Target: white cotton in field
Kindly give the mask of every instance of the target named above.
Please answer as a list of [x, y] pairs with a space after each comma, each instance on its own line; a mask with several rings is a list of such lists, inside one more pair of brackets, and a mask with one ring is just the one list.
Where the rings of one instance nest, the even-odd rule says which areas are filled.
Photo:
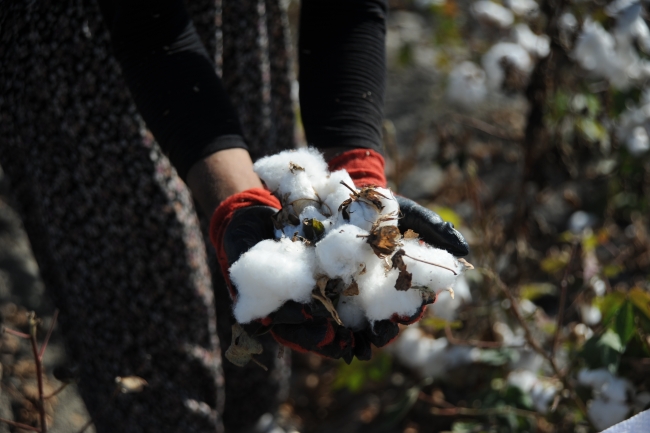
[[535, 17], [539, 10], [539, 5], [533, 0], [505, 0], [504, 5], [510, 9], [516, 16]]
[[[254, 166], [254, 170], [267, 186], [270, 191], [277, 191], [285, 175], [290, 174], [292, 168], [291, 163], [303, 168], [312, 185], [316, 187], [327, 177], [328, 171], [327, 164], [319, 151], [313, 148], [304, 148], [295, 150], [287, 150], [274, 155], [262, 158], [255, 162]], [[294, 172], [300, 172], [294, 168]]]
[[512, 37], [516, 43], [520, 45], [531, 55], [539, 59], [548, 56], [550, 52], [550, 38], [546, 35], [538, 35], [532, 32], [528, 25], [521, 23], [515, 26], [512, 31]]
[[621, 422], [625, 420], [630, 412], [631, 408], [629, 405], [623, 402], [613, 401], [609, 401], [599, 398], [598, 398], [591, 401], [588, 406], [587, 413], [589, 418], [598, 431], [601, 431]]
[[537, 411], [541, 413], [547, 413], [550, 405], [560, 389], [558, 385], [548, 380], [543, 379], [539, 377], [533, 372], [524, 370], [518, 370], [510, 373], [507, 378], [508, 384], [518, 388], [531, 397], [534, 406]]
[[487, 82], [489, 86], [494, 89], [500, 89], [505, 78], [505, 74], [502, 64], [504, 61], [522, 73], [528, 74], [532, 71], [533, 64], [529, 54], [524, 48], [517, 44], [508, 42], [499, 42], [493, 46], [488, 52], [483, 55], [482, 60], [482, 65], [487, 75]]
[[501, 5], [488, 0], [481, 0], [474, 3], [472, 7], [472, 12], [478, 21], [483, 23], [501, 28], [507, 28], [511, 26], [514, 21], [514, 16], [512, 12]]
[[314, 246], [316, 261], [317, 259], [318, 269], [330, 278], [341, 278], [346, 284], [350, 284], [352, 280], [364, 267], [368, 263], [379, 260], [374, 254], [367, 242], [365, 237], [358, 237], [358, 235], [367, 236], [368, 232], [358, 227], [348, 224], [344, 224], [333, 229], [319, 242]]
[[341, 295], [336, 308], [340, 318], [345, 327], [355, 330], [361, 330], [365, 325], [365, 315], [358, 301], [358, 296], [352, 296], [350, 297]]
[[386, 272], [383, 261], [376, 258], [371, 262], [367, 264], [366, 271], [363, 275], [358, 275], [355, 279], [359, 287], [359, 303], [370, 321], [389, 319], [395, 314], [402, 316], [411, 316], [416, 313], [423, 300], [421, 292], [417, 290], [398, 291], [395, 286], [399, 273], [395, 268]]
[[475, 108], [484, 101], [487, 94], [486, 79], [486, 75], [484, 71], [474, 63], [470, 61], [464, 61], [458, 65], [450, 72], [446, 96], [449, 102], [465, 109], [470, 110]]
[[[407, 271], [412, 273], [412, 287], [424, 287], [430, 291], [435, 292], [453, 287], [457, 275], [447, 269], [414, 260], [406, 256], [402, 259], [407, 266]], [[403, 242], [403, 248], [408, 256], [447, 267], [453, 269], [458, 275], [463, 269], [463, 265], [458, 262], [451, 254], [444, 250], [431, 247], [425, 244], [421, 244], [417, 239], [405, 239]]]
[[315, 251], [311, 248], [306, 246], [301, 242], [293, 242], [287, 238], [283, 238], [277, 241], [273, 240], [265, 240], [257, 244], [244, 254], [230, 267], [230, 277], [233, 284], [237, 287], [238, 295], [234, 308], [234, 315], [239, 323], [247, 323], [255, 319], [264, 317], [276, 310], [288, 300], [304, 303], [311, 302], [311, 293], [316, 284], [314, 273]]
[[433, 339], [423, 333], [419, 328], [411, 326], [401, 332], [396, 342], [389, 346], [389, 350], [395, 354], [400, 363], [417, 371], [422, 377], [439, 378], [444, 378], [448, 371], [475, 362], [480, 354], [479, 349], [466, 346], [450, 346], [446, 338]]
[[317, 192], [320, 197], [323, 201], [322, 209], [324, 213], [328, 213], [331, 215], [336, 215], [339, 207], [344, 201], [350, 198], [351, 190], [340, 183], [345, 181], [345, 184], [354, 189], [355, 188], [354, 184], [347, 171], [343, 170], [337, 170], [339, 171], [332, 172], [326, 182], [323, 182]]

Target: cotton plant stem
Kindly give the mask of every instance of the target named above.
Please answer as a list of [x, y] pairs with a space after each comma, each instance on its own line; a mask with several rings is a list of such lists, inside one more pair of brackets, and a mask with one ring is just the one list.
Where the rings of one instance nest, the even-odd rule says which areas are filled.
[[520, 416], [532, 418], [544, 418], [545, 416], [537, 412], [517, 408], [510, 406], [505, 406], [494, 408], [468, 408], [455, 406], [445, 401], [436, 401], [428, 395], [423, 392], [420, 392], [418, 399], [426, 402], [434, 406], [430, 410], [431, 414], [443, 416], [456, 416], [458, 415], [473, 416], [500, 415], [513, 414]]
[[8, 334], [16, 336], [22, 338], [29, 339], [30, 337], [28, 334], [17, 331], [10, 328], [4, 327], [3, 328], [4, 332], [8, 333]]
[[461, 340], [456, 338], [452, 333], [451, 327], [447, 323], [445, 326], [445, 331], [446, 337], [449, 343], [453, 345], [471, 346], [479, 348], [499, 348], [503, 346], [503, 343], [499, 342], [494, 342], [474, 340]]
[[39, 359], [41, 359], [42, 360], [46, 349], [52, 334], [53, 330], [58, 318], [59, 311], [57, 308], [54, 312], [50, 326], [47, 333], [44, 341], [41, 346], [41, 348], [39, 354]]
[[0, 416], [0, 422], [6, 423], [6, 424], [14, 426], [21, 429], [38, 432], [41, 432], [41, 429], [25, 424], [13, 421], [8, 419], [2, 418]]
[[572, 249], [569, 260], [568, 260], [560, 286], [561, 286], [560, 302], [555, 331], [551, 348], [551, 356], [555, 355], [559, 341], [559, 338], [562, 327], [562, 323], [564, 319], [564, 315], [566, 304], [568, 281], [569, 271], [577, 251], [578, 243], [574, 243]]
[[573, 401], [584, 416], [588, 420], [586, 404], [580, 398], [575, 391], [575, 389], [569, 380], [566, 374], [560, 370], [553, 356], [544, 350], [534, 338], [530, 329], [520, 312], [517, 306], [517, 302], [510, 290], [500, 278], [497, 274], [490, 270], [485, 268], [480, 271], [493, 281], [505, 295], [510, 302], [510, 311], [520, 325], [524, 330], [525, 334], [525, 338], [528, 344], [549, 363], [554, 373], [562, 382], [565, 388], [569, 390]]
[[30, 335], [29, 335], [36, 369], [36, 373], [38, 389], [38, 403], [39, 415], [41, 427], [39, 431], [43, 433], [47, 433], [47, 426], [44, 401], [43, 380], [42, 364], [37, 345], [36, 337], [37, 329], [37, 320], [34, 312], [32, 312], [29, 319]]
[[55, 396], [64, 390], [69, 384], [70, 383], [65, 383], [56, 390], [50, 394], [44, 397], [44, 401], [45, 400], [49, 399]]

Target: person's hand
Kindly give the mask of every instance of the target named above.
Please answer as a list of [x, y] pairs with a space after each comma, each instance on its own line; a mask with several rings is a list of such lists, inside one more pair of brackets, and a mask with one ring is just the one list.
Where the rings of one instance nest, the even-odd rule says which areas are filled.
[[[396, 196], [400, 209], [401, 214], [398, 223], [398, 227], [403, 234], [408, 228], [417, 233], [424, 242], [438, 248], [443, 249], [455, 256], [462, 257], [469, 254], [469, 247], [461, 233], [454, 229], [453, 224], [446, 222], [436, 213], [407, 198], [400, 196]], [[384, 174], [384, 159], [379, 153], [368, 149], [356, 149], [342, 152], [328, 161], [330, 172], [346, 168], [357, 188], [371, 185], [386, 187], [386, 180]]]
[[[337, 359], [341, 358], [350, 363], [354, 356], [362, 360], [371, 359], [371, 344], [381, 347], [397, 336], [399, 329], [396, 323], [405, 323], [416, 319], [395, 317], [394, 319], [375, 322], [372, 326], [368, 323], [365, 329], [355, 331], [338, 325], [323, 305], [318, 300], [304, 305], [289, 300], [278, 310], [265, 317], [242, 327], [252, 336], [269, 331], [280, 344], [301, 352], [312, 352], [322, 356]], [[211, 240], [217, 251], [217, 255], [222, 272], [227, 282], [233, 301], [237, 296], [237, 289], [228, 278], [228, 271], [231, 265], [238, 260], [240, 256], [262, 240], [275, 238], [272, 217], [280, 208], [280, 202], [269, 191], [258, 188], [235, 194], [223, 201], [212, 217], [210, 230]]]

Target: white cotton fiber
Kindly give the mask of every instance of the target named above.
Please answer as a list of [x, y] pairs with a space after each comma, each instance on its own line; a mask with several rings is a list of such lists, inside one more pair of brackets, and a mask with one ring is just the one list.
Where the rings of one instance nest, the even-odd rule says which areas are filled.
[[533, 65], [530, 56], [526, 50], [518, 44], [507, 42], [499, 42], [492, 47], [482, 58], [482, 63], [483, 67], [486, 72], [488, 80], [487, 81], [489, 86], [494, 89], [500, 89], [505, 78], [505, 73], [501, 62], [505, 61], [522, 73], [527, 74], [532, 70]]
[[384, 265], [381, 261], [373, 261], [373, 263], [367, 265], [366, 273], [355, 278], [359, 288], [359, 302], [366, 314], [367, 320], [374, 321], [389, 319], [395, 314], [409, 317], [416, 313], [422, 302], [422, 293], [418, 290], [412, 290], [400, 291], [396, 290], [395, 286], [399, 273], [397, 269], [392, 269], [386, 272]]
[[[370, 231], [373, 224], [380, 215], [377, 209], [373, 206], [358, 200], [352, 202], [347, 208], [350, 217], [349, 224], [354, 225], [361, 228], [367, 232]], [[340, 215], [339, 220], [344, 222], [344, 218]]]
[[472, 7], [472, 11], [477, 20], [489, 25], [493, 25], [500, 28], [508, 28], [514, 21], [514, 16], [512, 12], [501, 5], [488, 0], [481, 0], [474, 3]]
[[326, 179], [328, 173], [327, 164], [319, 151], [313, 148], [307, 148], [296, 150], [287, 150], [274, 155], [262, 158], [254, 164], [254, 170], [265, 183], [270, 191], [276, 191], [285, 175], [291, 172], [291, 162], [303, 168], [307, 174], [312, 184], [316, 186]]
[[321, 241], [317, 243], [314, 249], [319, 270], [327, 276], [331, 278], [342, 278], [346, 284], [350, 284], [354, 276], [361, 272], [366, 264], [378, 261], [367, 242], [365, 237], [358, 237], [359, 235], [367, 236], [368, 232], [358, 227], [349, 224], [345, 224], [337, 227], [329, 232]]
[[358, 302], [358, 296], [350, 296], [350, 297], [341, 295], [336, 308], [340, 318], [345, 327], [355, 330], [361, 330], [365, 325], [365, 320], [366, 318], [364, 312]]
[[526, 24], [520, 23], [515, 26], [512, 31], [512, 36], [515, 42], [522, 46], [529, 54], [538, 58], [543, 58], [549, 55], [550, 51], [550, 38], [546, 35], [538, 35], [532, 32], [532, 30]]
[[315, 253], [313, 249], [306, 246], [300, 242], [293, 242], [286, 237], [278, 241], [268, 240], [260, 242], [243, 255], [230, 267], [230, 276], [231, 280], [238, 290], [238, 296], [234, 308], [234, 315], [239, 323], [246, 323], [258, 318], [264, 317], [276, 310], [288, 300], [304, 303], [311, 301], [311, 293], [316, 284], [314, 276], [313, 265], [315, 261]]
[[455, 296], [453, 300], [450, 296], [441, 296], [436, 299], [436, 302], [428, 307], [427, 311], [434, 316], [450, 321], [455, 320], [458, 308], [466, 302], [471, 301], [471, 295], [468, 282], [464, 275], [459, 275], [456, 280], [453, 286]]
[[331, 173], [326, 181], [320, 187], [317, 191], [323, 202], [322, 208], [323, 214], [333, 215], [337, 214], [339, 206], [346, 200], [350, 198], [351, 191], [345, 186], [340, 183], [342, 182], [354, 189], [354, 184], [346, 170], [340, 170]]
[[[408, 257], [404, 257], [404, 262], [407, 266], [407, 270], [412, 273], [412, 285], [424, 287], [430, 291], [435, 292], [453, 287], [456, 277], [450, 270], [417, 261]], [[451, 254], [444, 250], [431, 247], [421, 243], [415, 239], [403, 240], [405, 253], [412, 257], [429, 262], [445, 266], [452, 269], [458, 274], [462, 271], [463, 267]]]
[[474, 63], [470, 61], [464, 61], [458, 65], [450, 72], [446, 96], [449, 102], [467, 110], [473, 110], [484, 101], [487, 94], [486, 79], [486, 75], [484, 71]]
[[[277, 191], [280, 197], [283, 198], [287, 197], [287, 203], [291, 203], [298, 201], [310, 202], [311, 205], [318, 202], [316, 192], [312, 185], [310, 178], [307, 172], [303, 171], [297, 171], [293, 173], [290, 172], [284, 175], [279, 184]], [[301, 206], [303, 209], [306, 205]], [[298, 214], [301, 212], [295, 212]]]

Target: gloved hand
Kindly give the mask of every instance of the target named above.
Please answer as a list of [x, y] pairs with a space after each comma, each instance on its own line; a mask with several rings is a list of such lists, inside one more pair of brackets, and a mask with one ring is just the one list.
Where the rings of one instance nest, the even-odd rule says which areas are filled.
[[[253, 337], [269, 330], [279, 343], [301, 352], [313, 352], [323, 356], [336, 359], [341, 358], [350, 363], [354, 356], [363, 360], [371, 359], [371, 343], [378, 347], [383, 346], [396, 337], [399, 330], [393, 322], [387, 320], [375, 323], [373, 327], [356, 332], [338, 325], [333, 319], [322, 303], [315, 301], [309, 304], [301, 304], [290, 301], [267, 317], [242, 326]], [[253, 189], [231, 196], [220, 205], [212, 217], [210, 228], [211, 240], [216, 249], [220, 267], [229, 287], [231, 298], [236, 301], [237, 291], [228, 278], [230, 266], [245, 252], [260, 241], [274, 238], [274, 228], [271, 217], [281, 208], [280, 202], [269, 191], [262, 189]], [[403, 323], [413, 318], [402, 318]]]
[[[469, 252], [469, 247], [463, 236], [454, 228], [453, 224], [446, 222], [436, 213], [422, 206], [411, 200], [401, 196], [396, 196], [401, 212], [398, 227], [402, 233], [409, 229], [419, 234], [423, 241], [435, 247], [443, 249], [458, 257], [466, 256]], [[378, 153], [369, 149], [354, 149], [343, 153], [331, 159], [328, 163], [330, 171], [346, 169], [357, 187], [373, 185], [382, 187], [386, 187], [386, 179], [384, 173], [384, 158]]]

